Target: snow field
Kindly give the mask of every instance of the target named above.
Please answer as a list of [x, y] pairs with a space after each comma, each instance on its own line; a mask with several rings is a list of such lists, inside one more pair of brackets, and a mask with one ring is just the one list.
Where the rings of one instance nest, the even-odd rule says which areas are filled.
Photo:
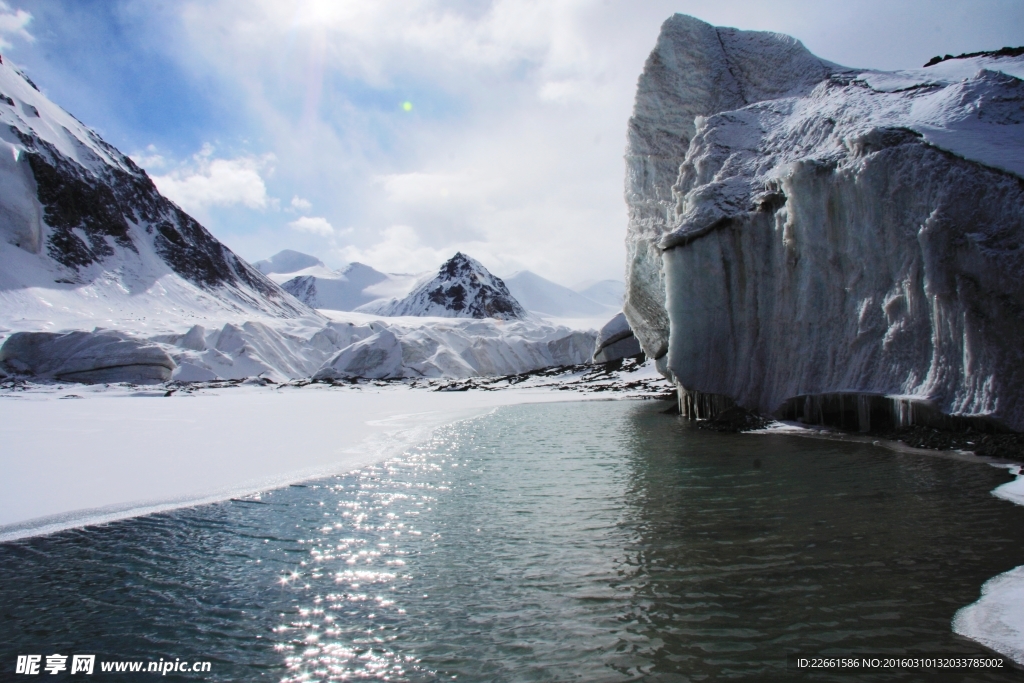
[[52, 387], [0, 397], [4, 418], [0, 423], [0, 472], [0, 542], [245, 495], [317, 477], [339, 474], [391, 457], [424, 440], [438, 427], [487, 413], [498, 406], [532, 402], [582, 400], [580, 394], [547, 388], [512, 389], [503, 391], [441, 392], [364, 384], [350, 387], [313, 386], [273, 388], [246, 385], [164, 397], [164, 392], [122, 387]]

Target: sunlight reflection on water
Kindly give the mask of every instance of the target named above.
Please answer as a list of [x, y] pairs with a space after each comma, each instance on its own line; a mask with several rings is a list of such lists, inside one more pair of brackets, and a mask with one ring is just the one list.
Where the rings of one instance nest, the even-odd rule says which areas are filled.
[[[346, 681], [696, 680], [710, 678], [792, 680], [784, 665], [786, 653], [873, 652], [982, 652], [949, 631], [955, 610], [975, 599], [983, 581], [1024, 561], [1022, 510], [988, 494], [1007, 474], [985, 466], [792, 437], [706, 434], [651, 403], [600, 402], [518, 406], [439, 430], [433, 439], [403, 456], [350, 474], [263, 493], [259, 496], [0, 545], [0, 637], [6, 657], [30, 651], [93, 653], [113, 659], [177, 656], [213, 660], [212, 681]], [[978, 673], [972, 681], [1013, 680], [1013, 674]], [[912, 674], [891, 674], [872, 680], [916, 680]]]

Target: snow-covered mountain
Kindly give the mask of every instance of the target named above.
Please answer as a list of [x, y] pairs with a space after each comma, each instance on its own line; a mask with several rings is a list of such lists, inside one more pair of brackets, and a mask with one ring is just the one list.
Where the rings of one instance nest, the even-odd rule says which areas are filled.
[[484, 266], [474, 259], [459, 252], [442, 265], [435, 276], [418, 284], [407, 296], [383, 302], [376, 302], [360, 307], [359, 311], [387, 316], [429, 316], [455, 318], [493, 318], [503, 320], [523, 319], [527, 317], [526, 311], [510, 293], [504, 282], [490, 273]]
[[284, 250], [269, 258], [254, 264], [271, 279], [281, 285], [283, 289], [312, 308], [342, 311], [350, 311], [371, 302], [405, 296], [414, 285], [424, 278], [424, 274], [383, 273], [361, 263], [353, 262], [337, 270], [330, 269], [318, 257], [291, 250]]
[[271, 257], [253, 264], [271, 280], [280, 285], [294, 278], [304, 276], [319, 278], [335, 279], [339, 276], [339, 272], [330, 268], [314, 256], [291, 250], [284, 250]]
[[524, 269], [503, 280], [512, 296], [528, 311], [561, 318], [586, 318], [599, 316], [609, 313], [610, 307], [594, 301], [579, 293], [544, 278]]
[[53, 104], [8, 62], [0, 64], [0, 330], [45, 330], [53, 328], [149, 324], [215, 315], [226, 317], [251, 314], [278, 318], [317, 317], [316, 313], [294, 299], [215, 239], [204, 227], [159, 193], [145, 172], [68, 113]]
[[349, 311], [381, 298], [381, 294], [371, 293], [372, 286], [387, 281], [388, 276], [368, 266], [358, 263], [352, 263], [328, 276], [309, 274], [300, 275], [293, 277], [282, 284], [283, 289], [313, 308]]
[[[789, 36], [716, 27], [678, 14], [666, 21], [638, 84], [634, 113], [628, 125], [626, 192], [628, 207], [626, 317], [648, 356], [679, 384], [688, 405], [714, 405], [700, 396], [723, 397], [769, 414], [788, 404], [815, 405], [801, 398], [836, 395], [886, 396], [897, 420], [931, 409], [949, 415], [992, 418], [1013, 429], [1024, 430], [1024, 365], [1020, 347], [1024, 324], [1024, 57], [983, 55], [892, 73], [847, 69], [817, 58]], [[864, 408], [860, 426], [880, 416]]]
[[279, 274], [291, 274], [311, 268], [326, 268], [325, 264], [319, 259], [311, 255], [289, 249], [285, 249], [266, 259], [252, 263], [252, 265], [266, 275]]
[[584, 282], [574, 287], [575, 291], [591, 300], [610, 308], [617, 310], [622, 308], [625, 292], [625, 283], [619, 280], [606, 279], [606, 280]]

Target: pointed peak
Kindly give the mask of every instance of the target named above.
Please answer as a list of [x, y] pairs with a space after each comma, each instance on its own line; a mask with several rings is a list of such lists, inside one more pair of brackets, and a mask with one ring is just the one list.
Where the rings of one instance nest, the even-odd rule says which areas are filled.
[[475, 272], [489, 277], [493, 277], [486, 267], [476, 260], [460, 251], [447, 260], [438, 270], [438, 277], [457, 277], [471, 272]]
[[385, 315], [402, 315], [483, 318], [487, 317], [508, 320], [521, 319], [527, 316], [526, 312], [510, 293], [503, 281], [490, 273], [487, 268], [471, 257], [462, 252], [458, 252], [441, 265], [435, 277], [423, 281], [403, 299], [390, 302], [373, 311]]

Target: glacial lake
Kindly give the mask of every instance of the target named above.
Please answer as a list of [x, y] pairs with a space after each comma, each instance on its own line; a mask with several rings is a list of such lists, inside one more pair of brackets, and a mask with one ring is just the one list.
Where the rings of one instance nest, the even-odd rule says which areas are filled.
[[956, 610], [976, 600], [985, 580], [1024, 563], [1024, 510], [989, 494], [1012, 477], [1003, 469], [936, 457], [900, 454], [872, 446], [779, 435], [728, 435], [699, 431], [655, 401], [604, 401], [515, 406], [438, 430], [432, 440], [392, 460], [354, 472], [233, 501], [169, 512], [0, 545], [0, 672], [4, 680], [129, 680], [122, 675], [15, 677], [16, 655], [95, 654], [98, 661], [211, 661], [211, 674], [138, 675], [130, 680], [298, 681], [386, 680], [399, 681], [697, 681], [701, 680], [1020, 681], [1021, 670], [964, 672], [806, 673], [787, 669], [786, 654], [833, 655], [852, 653], [986, 653], [985, 649], [950, 632]]

